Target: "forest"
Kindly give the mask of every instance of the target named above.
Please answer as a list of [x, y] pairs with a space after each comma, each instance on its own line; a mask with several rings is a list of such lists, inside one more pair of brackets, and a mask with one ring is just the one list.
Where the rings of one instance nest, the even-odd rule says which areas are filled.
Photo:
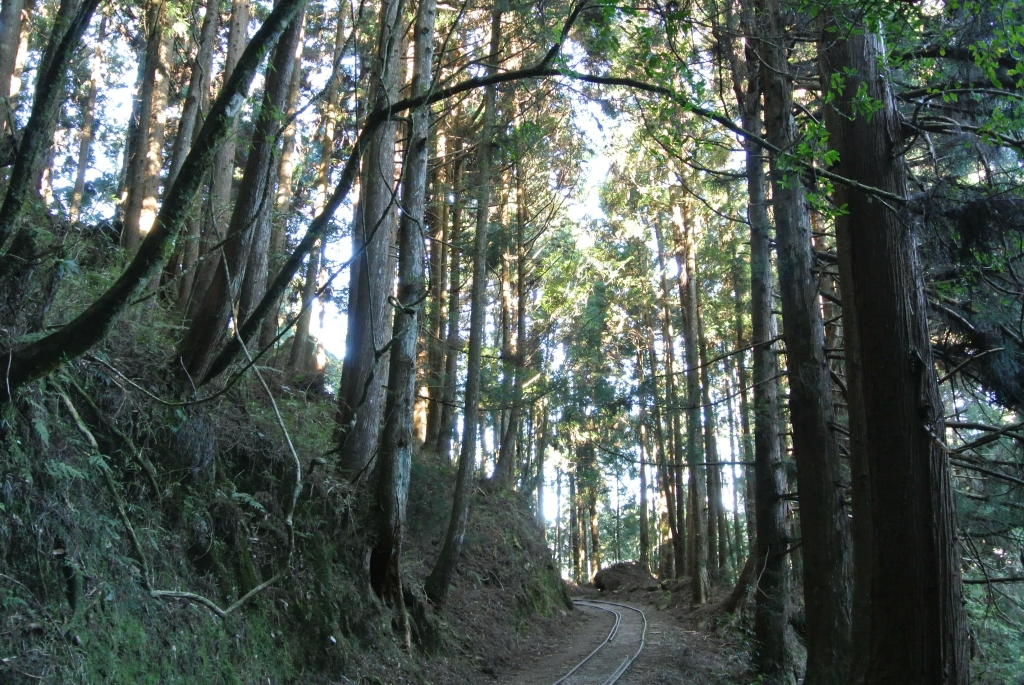
[[[687, 682], [840, 685], [1019, 684], [1024, 674], [1024, 10], [1019, 0], [656, 0], [622, 4], [604, 0], [1, 0], [0, 22], [0, 683], [418, 683], [503, 682], [485, 661], [539, 629], [593, 623], [597, 575], [610, 567], [641, 574], [654, 626], [670, 598], [735, 666], [727, 674], [686, 670]], [[641, 656], [622, 682], [684, 682], [647, 675]]]

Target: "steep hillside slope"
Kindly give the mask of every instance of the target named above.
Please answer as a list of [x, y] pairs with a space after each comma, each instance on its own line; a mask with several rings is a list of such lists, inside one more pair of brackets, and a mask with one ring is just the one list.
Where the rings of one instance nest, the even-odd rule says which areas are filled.
[[[103, 350], [65, 368], [3, 409], [0, 451], [0, 681], [7, 683], [351, 683], [458, 682], [464, 673], [478, 670], [482, 652], [498, 650], [535, 616], [550, 615], [571, 606], [526, 503], [512, 496], [477, 495], [465, 554], [447, 612], [439, 615], [410, 596], [418, 641], [410, 653], [398, 648], [389, 613], [367, 588], [358, 533], [360, 502], [350, 485], [334, 478], [330, 452], [334, 410], [329, 396], [313, 400], [292, 395], [267, 367], [262, 371], [275, 393], [279, 414], [251, 373], [208, 402], [184, 405], [171, 402], [170, 351], [152, 308], [141, 323], [125, 320]], [[452, 467], [424, 454], [416, 458], [409, 509], [411, 522], [406, 562], [413, 596], [432, 562], [447, 523]], [[295, 459], [287, 446], [279, 419], [294, 444], [301, 470], [297, 483]]]

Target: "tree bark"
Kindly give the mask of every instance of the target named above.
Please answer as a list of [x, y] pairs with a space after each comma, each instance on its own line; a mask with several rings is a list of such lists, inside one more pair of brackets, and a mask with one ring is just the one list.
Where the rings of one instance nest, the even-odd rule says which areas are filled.
[[[401, 552], [414, 441], [413, 419], [416, 396], [416, 370], [419, 315], [425, 293], [424, 264], [426, 186], [430, 108], [424, 105], [412, 110], [410, 132], [402, 184], [402, 215], [399, 230], [398, 288], [386, 409], [386, 421], [375, 474], [376, 494], [374, 507], [375, 535], [371, 542], [369, 559], [371, 587], [396, 613], [408, 645], [408, 623], [404, 608]], [[425, 94], [431, 85], [431, 71], [434, 49], [435, 0], [420, 0], [417, 10], [414, 31], [414, 61], [411, 91], [413, 96]]]
[[[384, 407], [384, 386], [380, 379], [387, 378], [389, 355], [385, 349], [391, 329], [392, 313], [387, 300], [393, 289], [394, 261], [390, 254], [394, 236], [396, 207], [394, 190], [396, 125], [393, 120], [381, 126], [369, 142], [360, 181], [360, 195], [353, 226], [352, 251], [357, 257], [350, 269], [346, 348], [336, 417], [339, 469], [349, 478], [360, 478], [376, 452]], [[377, 50], [371, 74], [370, 110], [397, 101], [404, 27], [403, 0], [384, 0], [381, 4]]]
[[[250, 150], [221, 256], [216, 260], [220, 264], [178, 348], [179, 368], [187, 374], [186, 383], [205, 380], [216, 353], [228, 336], [228, 322], [236, 317], [236, 306], [242, 315], [238, 320], [243, 320], [253, 299], [243, 291], [248, 270], [254, 266], [250, 261], [250, 253], [255, 250], [265, 250], [269, 232], [269, 207], [274, 188], [276, 166], [273, 162], [276, 150], [279, 114], [284, 108], [294, 66], [294, 54], [301, 30], [304, 9], [294, 19], [281, 37], [270, 62], [264, 91], [251, 140]], [[251, 281], [247, 284], [250, 289], [256, 287]]]
[[[450, 242], [450, 222], [448, 203], [448, 182], [452, 165], [448, 163], [435, 171], [432, 185], [433, 191], [433, 211], [428, 214], [428, 225], [431, 230], [430, 253], [430, 277], [431, 289], [430, 334], [426, 336], [427, 361], [424, 376], [428, 406], [424, 444], [432, 447], [436, 446], [440, 431], [444, 377], [446, 328], [448, 319], [444, 301], [448, 288], [448, 246]], [[442, 159], [446, 156], [447, 137], [441, 135], [437, 143], [438, 147], [437, 154]]]
[[[297, 146], [296, 124], [294, 122], [282, 133], [282, 146], [277, 174], [277, 191], [275, 197], [268, 257], [268, 273], [273, 273], [279, 268], [285, 257], [287, 245], [287, 227], [292, 205], [294, 173], [300, 157], [296, 150]], [[296, 45], [295, 60], [286, 103], [285, 115], [292, 119], [296, 111], [302, 79], [302, 71], [301, 67], [304, 48], [305, 26], [300, 29], [299, 39]], [[278, 336], [278, 329], [280, 314], [280, 297], [275, 307], [276, 314], [267, 316], [261, 327], [259, 345], [262, 350], [271, 347]], [[303, 303], [308, 302], [304, 291]], [[315, 249], [310, 256], [320, 251]]]
[[[664, 351], [665, 383], [665, 395], [666, 405], [677, 408], [679, 404], [675, 369], [675, 349], [670, 290], [666, 273], [665, 260], [666, 248], [659, 222], [654, 222], [654, 231], [657, 247], [657, 260], [660, 277], [660, 305], [662, 336]], [[666, 448], [674, 467], [672, 471], [672, 487], [676, 494], [671, 499], [673, 505], [672, 520], [676, 522], [674, 530], [685, 530], [682, 506], [682, 498], [678, 495], [682, 490], [682, 472], [679, 466], [683, 460], [683, 445], [680, 413], [675, 409], [664, 414], [667, 424]], [[677, 577], [684, 575], [686, 556], [685, 536], [678, 534], [673, 536], [674, 567]]]
[[[935, 438], [944, 435], [943, 409], [938, 390], [926, 318], [927, 308], [912, 229], [897, 211], [860, 191], [837, 185], [834, 200], [848, 211], [835, 219], [842, 294], [853, 472], [855, 579], [856, 584], [853, 683], [917, 685], [927, 683], [959, 685], [969, 682], [969, 655], [957, 545], [955, 507], [947, 457]], [[900, 196], [907, 195], [900, 120], [888, 82], [878, 68], [885, 48], [871, 25], [852, 31], [847, 17], [826, 17], [819, 52], [821, 81], [833, 98], [824, 113], [831, 148], [840, 153], [836, 173]], [[860, 92], [883, 106], [870, 117], [858, 111], [854, 100]], [[828, 90], [835, 77], [844, 80], [842, 92]]]
[[455, 420], [456, 414], [454, 404], [456, 394], [458, 357], [462, 352], [459, 334], [460, 319], [461, 259], [460, 245], [463, 201], [463, 190], [461, 186], [463, 164], [462, 153], [462, 140], [460, 136], [456, 141], [455, 153], [456, 157], [452, 177], [452, 190], [454, 197], [451, 212], [449, 286], [447, 310], [447, 320], [446, 353], [436, 451], [446, 459], [450, 460], [451, 447], [455, 434]]
[[[808, 648], [806, 685], [845, 685], [850, 663], [852, 567], [849, 517], [842, 498], [846, 480], [841, 467], [829, 368], [825, 345], [807, 201], [801, 177], [786, 168], [786, 162], [774, 154], [769, 159], [776, 234], [779, 278], [790, 397], [789, 403], [800, 510], [801, 550]], [[793, 115], [792, 83], [786, 51], [786, 41], [778, 0], [768, 0], [759, 50], [763, 66], [766, 140], [784, 151], [796, 147], [799, 137]]]
[[[289, 364], [290, 373], [294, 376], [308, 375], [312, 373], [317, 350], [310, 334], [312, 317], [312, 300], [316, 291], [320, 265], [321, 243], [308, 255], [302, 295], [303, 308], [298, 317], [290, 351]], [[321, 122], [321, 130], [319, 139], [320, 159], [317, 169], [317, 179], [314, 197], [314, 215], [320, 214], [326, 205], [330, 184], [330, 176], [335, 144], [341, 96], [341, 74], [332, 73], [332, 79], [329, 85]], [[334, 72], [339, 69], [346, 41], [343, 29], [344, 11], [340, 7], [337, 17], [332, 63]]]
[[223, 0], [207, 0], [203, 19], [200, 30], [196, 56], [192, 63], [189, 84], [186, 94], [171, 155], [171, 160], [167, 176], [167, 188], [172, 185], [187, 155], [195, 136], [195, 132], [203, 117], [203, 105], [210, 86], [214, 44], [220, 24], [220, 10]]
[[673, 208], [673, 226], [677, 248], [675, 256], [678, 268], [679, 287], [683, 319], [683, 337], [685, 352], [687, 392], [687, 462], [689, 466], [692, 495], [691, 524], [693, 556], [690, 563], [693, 570], [692, 597], [694, 603], [701, 604], [707, 601], [710, 593], [708, 561], [709, 519], [706, 467], [702, 465], [701, 440], [701, 397], [699, 371], [698, 332], [698, 293], [695, 275], [696, 253], [696, 237], [692, 219], [684, 208], [677, 204]]
[[[779, 437], [778, 361], [771, 341], [776, 337], [771, 264], [771, 227], [768, 215], [763, 151], [749, 139], [743, 139], [748, 198], [747, 214], [750, 225], [750, 296], [752, 359], [753, 467], [754, 520], [747, 523], [754, 526], [755, 534], [751, 544], [751, 577], [756, 579], [754, 633], [756, 670], [768, 683], [794, 684], [794, 658], [787, 641], [790, 590], [785, 555], [781, 553], [787, 546], [786, 523], [787, 504], [782, 497], [786, 490]], [[731, 45], [727, 49], [735, 94], [744, 130], [760, 134], [762, 130], [761, 110], [762, 72], [760, 58], [751, 38], [747, 38], [742, 58]], [[743, 0], [738, 22], [730, 15], [730, 31], [753, 38], [755, 31], [753, 1]], [[741, 400], [745, 400], [746, 385], [742, 367], [740, 369]], [[737, 313], [738, 330], [743, 318]]]
[[498, 487], [508, 487], [515, 477], [514, 468], [508, 465], [514, 464], [513, 451], [517, 444], [516, 437], [519, 430], [525, 377], [528, 366], [528, 345], [526, 323], [526, 305], [527, 301], [526, 274], [525, 234], [527, 210], [525, 188], [520, 174], [520, 170], [517, 166], [514, 171], [516, 184], [516, 295], [515, 299], [516, 321], [516, 346], [514, 354], [509, 349], [506, 353], [512, 363], [514, 372], [512, 404], [508, 417], [508, 424], [503, 438], [494, 479]]
[[168, 87], [167, 68], [168, 37], [163, 25], [165, 21], [165, 3], [161, 0], [152, 0], [146, 14], [146, 38], [143, 79], [139, 96], [140, 104], [136, 135], [127, 173], [126, 186], [127, 196], [123, 218], [122, 243], [128, 254], [134, 254], [155, 220], [157, 209], [157, 192], [162, 161]]
[[569, 471], [569, 478], [570, 542], [572, 562], [572, 577], [577, 584], [581, 584], [582, 576], [581, 541], [579, 521], [579, 505], [577, 493], [577, 480], [575, 471]]
[[[197, 314], [205, 301], [205, 296], [217, 272], [222, 270], [219, 259], [209, 252], [225, 238], [231, 215], [231, 194], [235, 173], [236, 135], [228, 135], [217, 151], [210, 183], [208, 210], [202, 231], [201, 252], [206, 255], [195, 276], [187, 310], [187, 318], [190, 322]], [[232, 9], [228, 27], [228, 45], [222, 76], [225, 83], [230, 79], [246, 46], [249, 17], [249, 0], [232, 0]]]
[[647, 341], [648, 355], [652, 384], [652, 418], [655, 429], [656, 446], [658, 450], [659, 466], [662, 488], [666, 502], [666, 516], [672, 544], [672, 555], [668, 564], [662, 564], [661, 575], [671, 578], [681, 577], [686, 571], [686, 560], [685, 556], [686, 542], [684, 522], [677, 517], [676, 499], [682, 497], [682, 490], [677, 488], [677, 479], [674, 474], [682, 469], [678, 462], [670, 464], [670, 459], [667, 453], [661, 416], [661, 397], [658, 392], [658, 366], [654, 338], [653, 325], [649, 319], [646, 327], [648, 336]]
[[[639, 563], [644, 572], [650, 573], [650, 533], [649, 526], [647, 480], [646, 462], [648, 453], [647, 449], [646, 420], [645, 411], [641, 410], [638, 422], [639, 426], [639, 452], [640, 456], [639, 475], [640, 486], [639, 501], [639, 519], [640, 523], [639, 540]], [[638, 368], [642, 361], [638, 359]]]
[[4, 0], [0, 9], [0, 134], [13, 134], [9, 123], [14, 109], [9, 99], [11, 95], [11, 84], [21, 40], [23, 17], [24, 0]]
[[697, 319], [699, 360], [700, 364], [701, 397], [703, 406], [704, 432], [703, 436], [706, 468], [708, 477], [709, 521], [708, 556], [715, 561], [709, 564], [709, 571], [716, 580], [721, 578], [728, 566], [728, 555], [727, 548], [728, 528], [726, 523], [722, 493], [723, 488], [721, 467], [718, 465], [717, 426], [715, 407], [711, 404], [710, 377], [707, 361], [707, 344], [704, 328], [701, 303], [698, 296]]
[[[477, 151], [478, 185], [476, 228], [474, 243], [469, 345], [465, 396], [463, 440], [460, 454], [453, 510], [443, 548], [425, 584], [427, 595], [437, 605], [443, 605], [454, 574], [464, 538], [469, 509], [477, 428], [476, 419], [479, 408], [482, 349], [486, 308], [485, 294], [487, 279], [486, 259], [491, 189], [492, 143], [496, 103], [496, 86], [488, 85], [484, 93], [484, 111]], [[496, 73], [501, 39], [501, 5], [493, 9], [489, 52], [486, 70], [489, 75]]]

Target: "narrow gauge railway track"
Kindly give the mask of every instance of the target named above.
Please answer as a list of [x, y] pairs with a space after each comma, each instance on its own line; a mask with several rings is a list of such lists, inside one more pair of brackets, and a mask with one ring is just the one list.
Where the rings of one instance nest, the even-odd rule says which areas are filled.
[[602, 643], [564, 675], [552, 685], [613, 685], [619, 681], [642, 651], [645, 645], [647, 626], [647, 616], [640, 610], [627, 605], [599, 600], [574, 600], [574, 604], [611, 613], [614, 617], [614, 623], [608, 635]]

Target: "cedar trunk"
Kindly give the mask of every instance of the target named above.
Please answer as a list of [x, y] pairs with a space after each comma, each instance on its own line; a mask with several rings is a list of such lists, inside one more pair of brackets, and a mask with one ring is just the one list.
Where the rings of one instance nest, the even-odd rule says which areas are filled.
[[[356, 258], [350, 269], [346, 348], [338, 399], [337, 430], [339, 468], [349, 478], [366, 476], [366, 468], [376, 453], [384, 408], [384, 381], [387, 377], [389, 357], [386, 348], [391, 332], [392, 313], [388, 298], [392, 291], [395, 265], [390, 253], [394, 237], [396, 209], [394, 186], [395, 166], [396, 122], [387, 120], [373, 135], [363, 161], [359, 201], [353, 225], [352, 250]], [[384, 0], [381, 4], [378, 43], [371, 76], [371, 111], [397, 100], [403, 39], [403, 0]]]
[[[844, 504], [845, 475], [841, 467], [830, 376], [826, 352], [807, 200], [800, 175], [786, 168], [786, 161], [773, 154], [770, 163], [781, 300], [790, 397], [789, 404], [800, 510], [801, 552], [807, 632], [807, 660], [806, 685], [838, 685], [845, 683], [850, 662], [852, 569], [849, 515]], [[798, 141], [784, 34], [777, 0], [769, 0], [765, 32], [758, 49], [766, 63], [763, 69], [766, 139], [783, 151], [795, 147]]]
[[[935, 438], [944, 434], [943, 416], [927, 326], [927, 309], [912, 231], [894, 208], [860, 191], [837, 185], [835, 200], [848, 211], [835, 219], [842, 294], [854, 479], [853, 484], [856, 601], [852, 683], [961, 685], [969, 682], [969, 655], [956, 536], [955, 510], [948, 459]], [[836, 173], [900, 196], [906, 195], [906, 169], [897, 151], [903, 149], [901, 126], [889, 85], [877, 68], [885, 48], [869, 26], [850, 32], [847, 20], [832, 19], [819, 50], [822, 84], [829, 85], [832, 75], [842, 74], [846, 85], [825, 110], [830, 146], [840, 154]], [[861, 91], [883, 107], [870, 118], [858, 113], [853, 99]]]

